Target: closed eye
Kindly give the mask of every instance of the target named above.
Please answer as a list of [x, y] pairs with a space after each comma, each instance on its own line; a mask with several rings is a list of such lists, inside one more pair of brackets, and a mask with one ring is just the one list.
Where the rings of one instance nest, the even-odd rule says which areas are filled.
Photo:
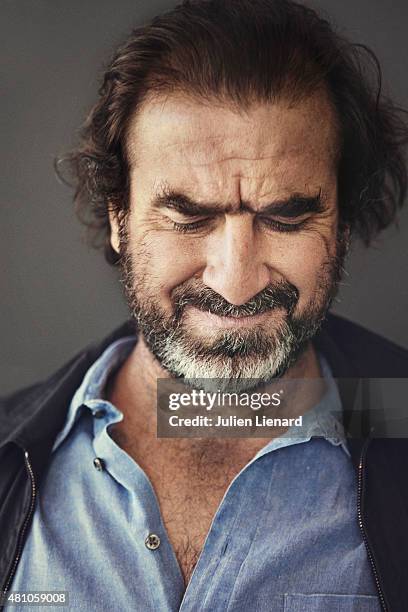
[[169, 206], [167, 209], [167, 218], [168, 220], [176, 231], [185, 232], [192, 232], [203, 227], [213, 219], [215, 215], [199, 215], [196, 211], [190, 210], [192, 211], [179, 210], [175, 207]]
[[175, 230], [183, 233], [196, 231], [205, 227], [211, 219], [206, 217], [205, 219], [201, 219], [194, 222], [182, 223], [171, 220], [172, 225]]
[[[193, 214], [188, 214], [173, 210], [167, 218], [175, 230], [184, 233], [197, 231], [209, 225], [217, 215], [201, 217]], [[291, 222], [283, 221], [271, 216], [261, 216], [256, 216], [257, 221], [262, 223], [272, 230], [283, 232], [291, 232], [298, 231], [307, 223], [309, 216], [305, 217], [304, 215], [293, 219]], [[185, 221], [185, 219], [196, 219], [189, 221]]]
[[286, 232], [294, 232], [299, 230], [307, 224], [308, 218], [304, 218], [300, 220], [295, 220], [289, 223], [280, 221], [272, 217], [259, 217], [259, 220], [269, 228], [273, 229], [277, 231]]

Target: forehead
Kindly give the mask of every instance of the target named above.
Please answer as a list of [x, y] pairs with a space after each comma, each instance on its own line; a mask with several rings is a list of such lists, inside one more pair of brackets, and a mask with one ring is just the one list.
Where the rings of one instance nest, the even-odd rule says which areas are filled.
[[148, 185], [164, 182], [173, 188], [193, 192], [202, 191], [203, 198], [224, 196], [230, 200], [238, 193], [242, 199], [260, 198], [275, 191], [282, 195], [286, 192], [321, 188], [323, 183], [330, 181], [335, 173], [338, 148], [338, 133], [336, 115], [324, 91], [320, 91], [293, 106], [283, 100], [271, 103], [255, 104], [244, 110], [214, 101], [200, 102], [179, 94], [159, 97], [146, 101], [131, 122], [127, 137], [127, 146], [131, 170]]

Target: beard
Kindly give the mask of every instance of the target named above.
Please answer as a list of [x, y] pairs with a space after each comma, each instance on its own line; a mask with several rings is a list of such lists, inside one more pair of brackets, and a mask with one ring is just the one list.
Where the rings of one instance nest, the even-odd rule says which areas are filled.
[[[197, 278], [190, 278], [175, 288], [171, 294], [173, 311], [170, 316], [164, 311], [149, 284], [148, 254], [142, 246], [137, 253], [131, 253], [126, 218], [120, 224], [121, 279], [125, 290], [128, 306], [147, 347], [162, 367], [174, 377], [185, 379], [186, 383], [192, 379], [216, 379], [241, 381], [240, 390], [254, 387], [253, 378], [260, 384], [282, 377], [299, 358], [320, 328], [338, 288], [347, 246], [346, 232], [339, 229], [336, 244], [336, 253], [325, 261], [319, 270], [318, 286], [312, 298], [299, 314], [294, 314], [299, 298], [299, 291], [293, 284], [284, 279], [266, 287], [244, 304], [237, 306], [230, 303]], [[268, 325], [258, 323], [249, 328], [222, 329], [212, 330], [205, 336], [196, 334], [186, 321], [186, 309], [191, 306], [214, 315], [229, 317], [241, 317], [276, 311]]]

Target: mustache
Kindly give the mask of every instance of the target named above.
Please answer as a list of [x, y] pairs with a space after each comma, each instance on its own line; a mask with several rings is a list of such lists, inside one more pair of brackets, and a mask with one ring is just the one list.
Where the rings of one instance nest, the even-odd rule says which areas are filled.
[[287, 281], [282, 281], [266, 287], [243, 305], [233, 305], [219, 294], [196, 279], [192, 279], [174, 289], [172, 296], [175, 308], [174, 317], [176, 322], [180, 320], [184, 310], [188, 306], [194, 306], [201, 310], [220, 316], [238, 317], [250, 316], [260, 314], [276, 308], [284, 308], [290, 316], [293, 312], [299, 299], [299, 292], [295, 286]]

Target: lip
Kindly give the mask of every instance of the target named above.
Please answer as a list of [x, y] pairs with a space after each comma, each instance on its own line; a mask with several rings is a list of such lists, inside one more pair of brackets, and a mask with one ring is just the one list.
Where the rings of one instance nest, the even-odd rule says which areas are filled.
[[240, 317], [228, 317], [216, 315], [207, 311], [203, 311], [193, 306], [188, 307], [189, 313], [189, 318], [193, 320], [195, 323], [203, 324], [207, 326], [219, 329], [234, 329], [251, 327], [256, 324], [264, 322], [269, 315], [271, 311], [267, 311], [259, 314]]

